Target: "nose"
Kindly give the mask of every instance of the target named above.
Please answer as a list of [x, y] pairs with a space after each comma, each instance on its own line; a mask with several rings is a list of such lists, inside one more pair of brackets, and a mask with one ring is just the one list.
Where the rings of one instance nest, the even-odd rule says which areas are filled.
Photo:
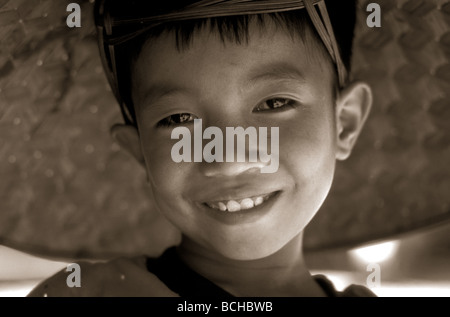
[[[236, 130], [233, 128], [218, 129], [214, 130], [218, 133], [225, 132], [219, 139], [223, 141], [218, 143], [214, 150], [214, 154], [210, 151], [205, 151], [209, 146], [205, 145], [204, 160], [200, 166], [201, 171], [205, 176], [210, 177], [224, 176], [228, 177], [248, 174], [261, 173], [261, 169], [267, 165], [266, 161], [260, 160], [260, 149], [258, 139], [258, 134], [255, 128], [246, 131], [252, 131], [251, 136], [244, 135], [243, 128]], [[235, 132], [240, 131], [241, 135], [236, 137]]]
[[203, 154], [204, 159], [199, 165], [202, 174], [208, 177], [231, 177], [241, 175], [250, 175], [267, 171], [269, 165], [272, 165], [271, 156], [268, 156], [267, 148], [271, 138], [267, 132], [267, 127], [258, 127], [252, 126], [252, 122], [244, 121], [241, 117], [224, 113], [220, 116], [214, 117], [215, 120], [207, 120], [205, 125], [203, 145], [204, 149]]

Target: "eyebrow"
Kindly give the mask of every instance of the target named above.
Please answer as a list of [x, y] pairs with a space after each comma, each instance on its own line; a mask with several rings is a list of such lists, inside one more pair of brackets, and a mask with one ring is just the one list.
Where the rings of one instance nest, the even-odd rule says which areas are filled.
[[253, 86], [259, 82], [270, 81], [296, 81], [300, 83], [306, 83], [306, 80], [302, 72], [292, 64], [284, 62], [280, 62], [276, 63], [265, 64], [261, 65], [257, 68], [251, 71], [245, 83], [245, 86]]
[[[168, 84], [161, 83], [159, 84], [155, 84], [150, 86], [145, 92], [144, 98], [142, 100], [142, 109], [145, 110], [151, 108], [153, 111], [157, 111], [164, 106], [161, 104], [154, 102], [165, 97], [170, 97], [174, 95], [181, 94], [188, 94], [188, 88], [172, 86]], [[148, 105], [152, 105], [150, 108]]]

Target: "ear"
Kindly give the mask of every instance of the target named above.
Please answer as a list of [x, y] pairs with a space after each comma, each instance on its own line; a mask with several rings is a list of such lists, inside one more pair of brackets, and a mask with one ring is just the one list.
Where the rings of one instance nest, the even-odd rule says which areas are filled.
[[370, 112], [373, 100], [371, 88], [365, 83], [359, 82], [355, 82], [345, 88], [341, 91], [337, 101], [336, 113], [337, 131], [337, 146], [336, 159], [341, 160], [346, 160], [350, 155], [358, 137], [363, 127]]
[[145, 160], [141, 150], [140, 141], [139, 135], [136, 127], [129, 125], [117, 124], [112, 127], [110, 131], [112, 137], [117, 143], [137, 160], [139, 164], [145, 167]]

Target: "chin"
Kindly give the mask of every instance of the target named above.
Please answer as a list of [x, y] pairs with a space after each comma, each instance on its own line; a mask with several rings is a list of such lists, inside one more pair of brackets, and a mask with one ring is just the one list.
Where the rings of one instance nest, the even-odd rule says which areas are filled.
[[239, 242], [228, 242], [229, 248], [221, 246], [219, 247], [216, 246], [215, 249], [218, 252], [224, 257], [231, 260], [240, 261], [253, 261], [258, 260], [269, 257], [274, 254], [281, 250], [287, 243], [281, 243], [277, 244], [269, 243], [266, 241], [260, 241], [256, 243], [251, 243], [247, 239], [247, 243], [244, 244]]

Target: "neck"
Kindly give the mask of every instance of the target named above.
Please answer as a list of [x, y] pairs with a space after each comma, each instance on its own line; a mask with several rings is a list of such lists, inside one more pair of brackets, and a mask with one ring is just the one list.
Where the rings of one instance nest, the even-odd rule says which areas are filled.
[[243, 261], [226, 258], [212, 251], [207, 249], [184, 237], [182, 242], [178, 249], [178, 253], [182, 260], [195, 271], [230, 293], [236, 296], [245, 297], [270, 296], [284, 296], [288, 297], [295, 296], [320, 296], [324, 295], [321, 289], [311, 276], [304, 261], [302, 253], [302, 234], [300, 234], [278, 251], [267, 257], [261, 259], [248, 261]]

